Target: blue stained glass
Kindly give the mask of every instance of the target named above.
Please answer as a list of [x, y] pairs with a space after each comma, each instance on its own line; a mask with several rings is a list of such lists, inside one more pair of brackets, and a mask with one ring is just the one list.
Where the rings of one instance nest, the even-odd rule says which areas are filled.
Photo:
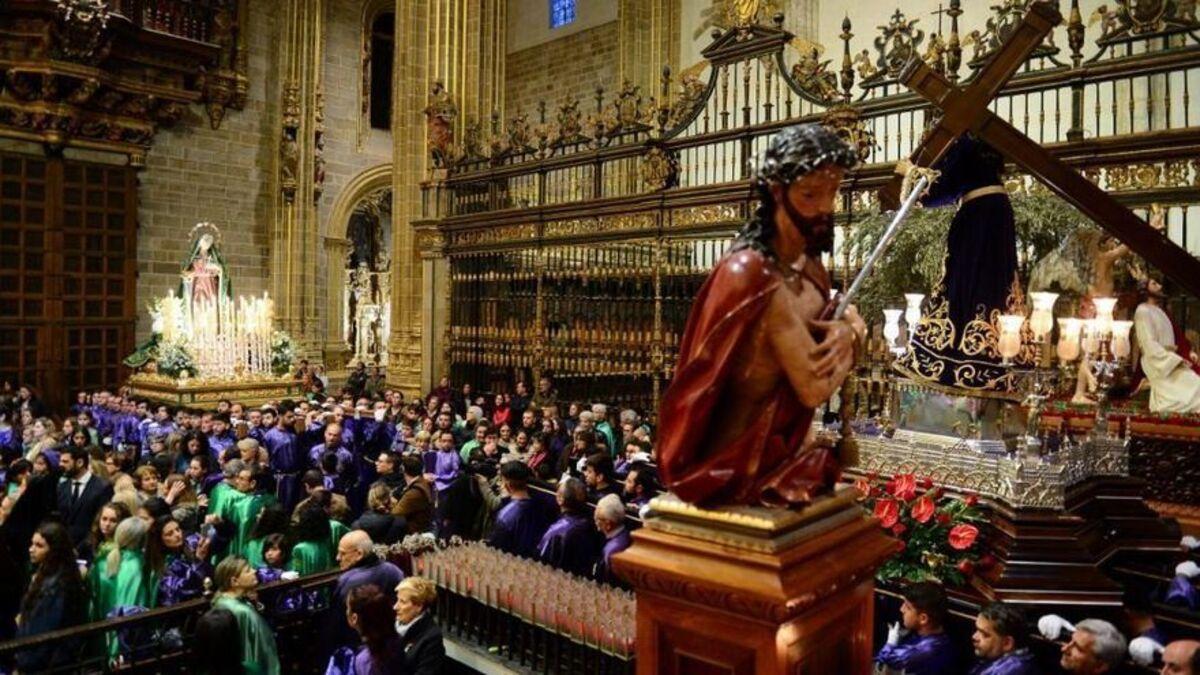
[[556, 28], [561, 27], [574, 21], [576, 17], [576, 0], [550, 0], [550, 28]]

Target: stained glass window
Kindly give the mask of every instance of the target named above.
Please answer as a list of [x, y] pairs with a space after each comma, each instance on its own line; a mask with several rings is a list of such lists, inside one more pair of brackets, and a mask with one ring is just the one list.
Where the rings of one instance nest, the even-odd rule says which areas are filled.
[[556, 28], [564, 26], [574, 21], [576, 17], [576, 0], [550, 0], [550, 28]]

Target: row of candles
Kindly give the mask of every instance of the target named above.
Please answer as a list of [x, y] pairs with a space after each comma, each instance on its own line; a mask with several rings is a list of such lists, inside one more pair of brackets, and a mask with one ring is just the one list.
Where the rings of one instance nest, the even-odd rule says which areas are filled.
[[[1133, 322], [1113, 319], [1117, 299], [1110, 297], [1093, 298], [1095, 317], [1087, 319], [1072, 317], [1056, 318], [1059, 331], [1055, 353], [1062, 364], [1066, 365], [1076, 360], [1082, 354], [1089, 359], [1097, 355], [1103, 358], [1110, 356], [1121, 362], [1129, 357], [1131, 349], [1130, 336]], [[1022, 314], [1003, 314], [998, 317], [997, 350], [1007, 365], [1019, 354], [1024, 342], [1024, 330], [1027, 325], [1034, 344], [1043, 345], [1047, 343], [1055, 324], [1054, 310], [1059, 294], [1048, 292], [1030, 293], [1031, 311], [1028, 317]], [[884, 335], [893, 353], [903, 353], [907, 347], [899, 342], [901, 316], [908, 327], [909, 340], [922, 316], [921, 305], [925, 295], [905, 293], [906, 309], [883, 309], [885, 318]]]
[[437, 586], [455, 594], [473, 598], [488, 606], [511, 613], [525, 621], [536, 624], [607, 652], [627, 658], [633, 656], [636, 631], [636, 599], [632, 592], [580, 578], [541, 563], [502, 552], [479, 542], [463, 542], [457, 545], [434, 548], [413, 558], [414, 572], [432, 580]]
[[236, 302], [228, 296], [219, 295], [214, 299], [201, 299], [188, 303], [185, 298], [176, 297], [172, 291], [158, 303], [162, 324], [154, 326], [166, 343], [182, 342], [191, 354], [198, 375], [207, 378], [230, 378], [251, 375], [270, 375], [272, 371], [272, 341], [274, 330], [274, 302], [265, 291], [260, 297], [239, 297]]

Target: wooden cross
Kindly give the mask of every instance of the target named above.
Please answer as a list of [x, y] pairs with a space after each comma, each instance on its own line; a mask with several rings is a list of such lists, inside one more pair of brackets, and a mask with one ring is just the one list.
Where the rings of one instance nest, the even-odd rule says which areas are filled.
[[[1200, 297], [1200, 260], [1151, 227], [1115, 199], [988, 109], [989, 103], [1063, 17], [1054, 6], [1044, 2], [1035, 2], [1011, 35], [967, 88], [959, 89], [931, 68], [918, 55], [911, 58], [899, 75], [899, 81], [932, 103], [943, 114], [937, 124], [927, 131], [911, 158], [915, 166], [932, 167], [962, 134], [969, 131], [1043, 183], [1052, 191], [1102, 227], [1195, 297]], [[880, 192], [881, 203], [889, 209], [898, 204], [902, 177], [896, 175]]]

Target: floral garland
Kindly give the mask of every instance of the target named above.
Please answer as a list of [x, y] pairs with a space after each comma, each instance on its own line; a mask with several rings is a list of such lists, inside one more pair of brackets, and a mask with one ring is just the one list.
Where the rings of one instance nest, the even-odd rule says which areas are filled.
[[963, 585], [978, 567], [995, 564], [991, 556], [979, 556], [979, 528], [976, 524], [984, 521], [985, 517], [977, 506], [978, 498], [973, 494], [963, 498], [947, 496], [943, 488], [934, 486], [929, 478], [918, 480], [914, 474], [898, 474], [886, 482], [872, 474], [856, 481], [855, 486], [860, 494], [859, 500], [867, 511], [879, 520], [880, 525], [898, 539], [896, 554], [880, 567], [876, 576], [881, 581], [903, 580], [913, 582], [932, 580], [951, 586]]
[[295, 345], [291, 335], [284, 331], [275, 331], [272, 338], [271, 347], [271, 365], [273, 373], [277, 375], [283, 375], [290, 372], [295, 356]]
[[158, 372], [169, 377], [178, 377], [196, 374], [196, 367], [193, 358], [182, 342], [164, 342], [157, 345], [155, 359]]

